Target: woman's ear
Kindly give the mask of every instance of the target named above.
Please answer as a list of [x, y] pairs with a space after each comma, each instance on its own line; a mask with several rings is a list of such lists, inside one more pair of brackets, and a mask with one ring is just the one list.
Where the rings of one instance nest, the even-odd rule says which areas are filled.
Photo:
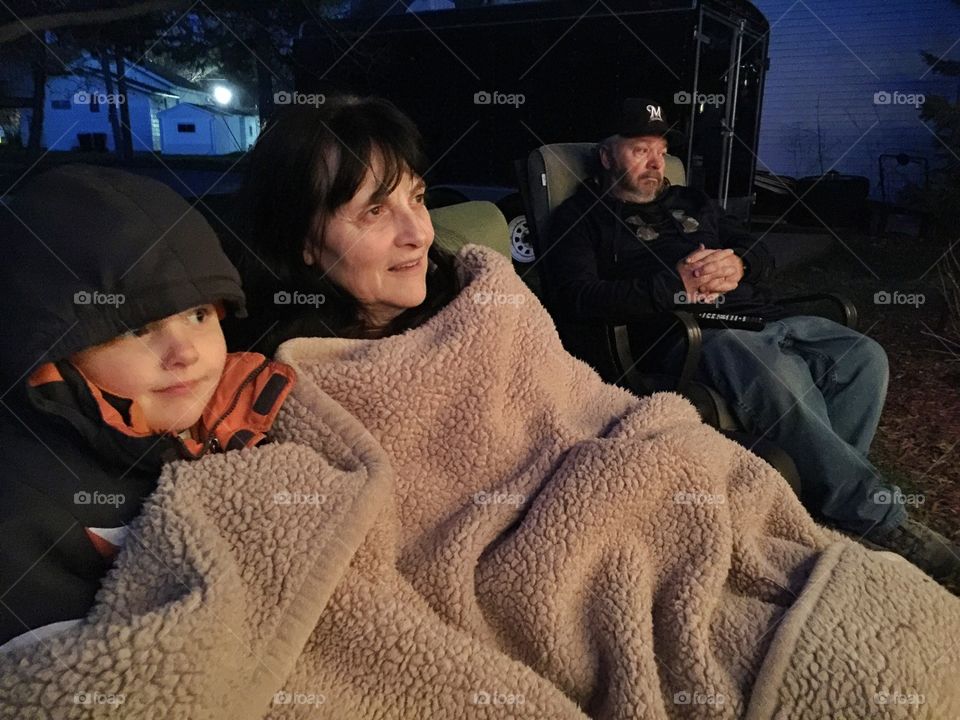
[[308, 245], [303, 248], [302, 255], [303, 261], [307, 266], [311, 266], [315, 263], [315, 259], [312, 248]]

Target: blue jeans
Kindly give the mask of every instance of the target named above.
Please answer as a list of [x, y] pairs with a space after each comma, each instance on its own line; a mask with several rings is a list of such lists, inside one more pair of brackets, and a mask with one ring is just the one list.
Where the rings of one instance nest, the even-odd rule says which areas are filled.
[[791, 456], [797, 467], [803, 487], [802, 499], [807, 509], [838, 528], [861, 534], [875, 529], [881, 532], [901, 524], [906, 516], [899, 489], [886, 483], [866, 457], [880, 418], [888, 382], [887, 355], [878, 343], [837, 323], [819, 317], [799, 316], [771, 322], [761, 331], [704, 329], [699, 378], [715, 388], [729, 403], [734, 414], [748, 432], [775, 442]]

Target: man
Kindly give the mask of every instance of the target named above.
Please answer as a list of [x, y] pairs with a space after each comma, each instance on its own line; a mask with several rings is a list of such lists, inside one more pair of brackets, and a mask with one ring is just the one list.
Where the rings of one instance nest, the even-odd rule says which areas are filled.
[[[823, 521], [878, 546], [899, 553], [940, 580], [960, 570], [960, 550], [941, 535], [906, 517], [900, 490], [886, 483], [866, 458], [882, 409], [888, 378], [886, 354], [875, 341], [826, 319], [807, 316], [788, 317], [773, 301], [768, 282], [775, 265], [771, 253], [697, 189], [671, 185], [664, 175], [669, 129], [659, 104], [642, 98], [625, 100], [615, 133], [598, 144], [599, 177], [583, 186], [551, 216], [542, 260], [559, 320], [589, 325], [680, 308], [695, 312], [718, 311], [756, 319], [758, 329], [704, 328], [699, 377], [722, 393], [746, 431], [772, 440], [789, 453], [799, 470], [806, 507]], [[666, 354], [665, 362], [679, 363], [680, 347]]]

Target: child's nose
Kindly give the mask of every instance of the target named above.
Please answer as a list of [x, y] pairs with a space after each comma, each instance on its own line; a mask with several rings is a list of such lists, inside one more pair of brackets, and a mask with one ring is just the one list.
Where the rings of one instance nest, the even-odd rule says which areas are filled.
[[191, 365], [198, 360], [199, 354], [195, 345], [186, 329], [170, 328], [164, 334], [164, 343], [161, 358], [164, 369], [175, 367], [183, 367]]

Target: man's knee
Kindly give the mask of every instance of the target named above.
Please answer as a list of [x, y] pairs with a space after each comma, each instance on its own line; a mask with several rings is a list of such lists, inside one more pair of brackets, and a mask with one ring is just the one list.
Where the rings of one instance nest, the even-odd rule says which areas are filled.
[[858, 366], [885, 387], [889, 377], [889, 364], [887, 355], [884, 349], [877, 341], [862, 335], [852, 351], [855, 355]]

